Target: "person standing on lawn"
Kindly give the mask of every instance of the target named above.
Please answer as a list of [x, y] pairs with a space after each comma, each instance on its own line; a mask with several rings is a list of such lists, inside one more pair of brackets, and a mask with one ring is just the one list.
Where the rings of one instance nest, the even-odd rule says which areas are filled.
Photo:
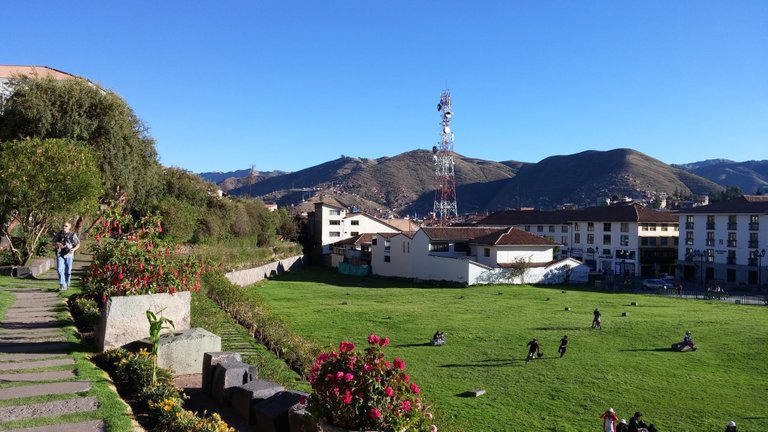
[[558, 351], [560, 354], [560, 358], [562, 358], [566, 352], [568, 343], [568, 339], [567, 335], [564, 335], [560, 342], [560, 347], [559, 345]]
[[601, 314], [597, 307], [596, 309], [595, 307], [593, 314], [592, 328], [602, 329], [601, 324]]
[[76, 234], [71, 231], [71, 226], [70, 222], [64, 222], [63, 229], [54, 235], [52, 242], [52, 246], [56, 252], [57, 260], [57, 269], [61, 291], [65, 290], [70, 287], [72, 266], [74, 258], [74, 253], [80, 246], [80, 242]]
[[608, 410], [603, 413], [600, 417], [602, 421], [602, 432], [616, 432], [616, 422], [619, 420], [613, 408], [609, 408]]

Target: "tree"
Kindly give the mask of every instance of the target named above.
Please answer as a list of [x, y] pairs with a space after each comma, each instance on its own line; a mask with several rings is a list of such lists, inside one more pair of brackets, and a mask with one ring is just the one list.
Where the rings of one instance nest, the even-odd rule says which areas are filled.
[[[0, 196], [0, 235], [8, 240], [16, 264], [25, 265], [33, 256], [42, 235], [48, 234], [53, 222], [82, 213], [94, 207], [102, 190], [99, 173], [91, 151], [80, 143], [63, 139], [43, 139], [35, 138], [0, 143], [0, 190], [4, 192]], [[20, 238], [12, 238], [9, 230], [15, 224], [21, 232]]]
[[156, 194], [159, 183], [160, 168], [153, 140], [145, 126], [126, 103], [117, 95], [85, 80], [77, 79], [30, 78], [25, 76], [11, 79], [9, 83], [11, 94], [0, 113], [0, 142], [30, 137], [41, 138], [60, 138], [79, 141], [91, 148], [104, 184], [103, 201], [126, 202], [129, 208], [146, 210]]
[[521, 257], [516, 257], [513, 261], [508, 269], [509, 274], [511, 279], [513, 280], [518, 277], [520, 278], [520, 282], [524, 284], [525, 282], [525, 276], [530, 266], [530, 257], [526, 259], [527, 258]]
[[738, 186], [728, 186], [722, 191], [713, 192], [709, 194], [709, 198], [710, 202], [728, 201], [743, 196], [744, 194]]

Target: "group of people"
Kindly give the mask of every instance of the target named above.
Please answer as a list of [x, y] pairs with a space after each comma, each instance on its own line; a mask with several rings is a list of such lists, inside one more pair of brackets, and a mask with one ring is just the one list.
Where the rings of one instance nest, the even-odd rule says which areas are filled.
[[[526, 363], [533, 359], [537, 357], [542, 357], [543, 353], [541, 350], [541, 346], [537, 339], [533, 338], [532, 340], [527, 343], [528, 350], [528, 354], [526, 358]], [[558, 352], [561, 358], [565, 355], [567, 349], [568, 343], [568, 336], [564, 335], [560, 342]]]
[[646, 424], [642, 418], [643, 414], [640, 412], [635, 412], [634, 416], [630, 418], [629, 422], [625, 419], [619, 419], [613, 408], [610, 408], [600, 416], [602, 424], [602, 432], [657, 432], [657, 427], [653, 424]]

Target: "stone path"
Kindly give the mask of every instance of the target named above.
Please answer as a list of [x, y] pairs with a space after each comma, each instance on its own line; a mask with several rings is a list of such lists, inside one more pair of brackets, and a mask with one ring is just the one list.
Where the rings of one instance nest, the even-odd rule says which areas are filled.
[[[53, 418], [69, 414], [95, 411], [99, 404], [96, 396], [84, 396], [91, 388], [90, 381], [76, 380], [75, 361], [71, 354], [77, 346], [67, 342], [62, 327], [70, 325], [70, 321], [59, 319], [58, 315], [65, 309], [62, 298], [55, 292], [45, 292], [31, 284], [19, 284], [19, 288], [6, 290], [15, 296], [15, 301], [7, 310], [5, 319], [0, 324], [0, 399], [3, 403], [0, 409], [0, 426], [4, 429], [9, 422], [28, 419]], [[63, 421], [58, 424], [29, 428], [12, 429], [13, 432], [101, 432], [107, 429], [102, 419], [72, 423]]]

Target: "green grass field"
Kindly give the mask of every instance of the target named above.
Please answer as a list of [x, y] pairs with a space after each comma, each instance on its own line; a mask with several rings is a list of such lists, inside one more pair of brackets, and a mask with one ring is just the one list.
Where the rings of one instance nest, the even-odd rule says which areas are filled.
[[[440, 431], [599, 431], [599, 415], [612, 406], [622, 419], [639, 410], [662, 431], [722, 431], [729, 420], [736, 420], [740, 430], [762, 430], [768, 421], [768, 308], [633, 294], [613, 294], [574, 290], [567, 287], [492, 286], [464, 288], [418, 288], [399, 282], [341, 276], [326, 270], [308, 269], [251, 287], [301, 335], [329, 347], [347, 339], [364, 346], [367, 334], [388, 335], [392, 341], [386, 356], [403, 358], [412, 377], [423, 388], [426, 399], [436, 407]], [[681, 340], [685, 330], [692, 330], [698, 351], [681, 353], [669, 351], [670, 345]], [[525, 365], [526, 342], [536, 336], [542, 343], [544, 356]], [[437, 329], [448, 332], [448, 343], [441, 348], [425, 345]], [[593, 308], [603, 311], [603, 330], [590, 329]], [[565, 358], [558, 358], [557, 349], [562, 335], [567, 334], [571, 342]], [[478, 398], [461, 397], [462, 392], [480, 387], [488, 393]]]

